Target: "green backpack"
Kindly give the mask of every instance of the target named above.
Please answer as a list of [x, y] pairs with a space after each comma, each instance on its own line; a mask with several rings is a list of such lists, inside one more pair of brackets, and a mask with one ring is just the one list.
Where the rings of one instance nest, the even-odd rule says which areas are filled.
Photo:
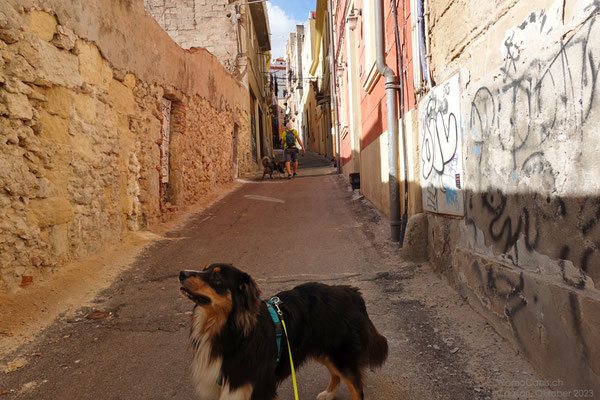
[[287, 129], [285, 138], [286, 144], [286, 145], [288, 148], [295, 147], [296, 145], [296, 139], [293, 130], [288, 130]]

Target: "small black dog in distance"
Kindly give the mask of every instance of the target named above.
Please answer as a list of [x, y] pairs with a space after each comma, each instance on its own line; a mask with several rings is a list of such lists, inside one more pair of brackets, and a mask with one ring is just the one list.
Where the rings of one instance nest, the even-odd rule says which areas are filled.
[[[276, 327], [265, 302], [261, 300], [258, 286], [250, 275], [228, 264], [212, 264], [201, 271], [183, 270], [179, 276], [182, 292], [195, 303], [191, 324], [190, 339], [194, 351], [192, 374], [200, 400], [276, 400], [278, 386], [291, 372], [285, 335], [281, 341], [281, 358], [277, 363]], [[317, 396], [317, 400], [333, 400], [341, 380], [348, 386], [353, 400], [363, 400], [363, 372], [366, 367], [379, 367], [386, 361], [388, 353], [387, 339], [379, 333], [368, 316], [365, 303], [358, 289], [348, 286], [333, 286], [312, 282], [275, 294], [282, 301], [279, 305], [288, 332], [295, 368], [301, 365], [309, 358], [324, 365], [330, 373], [330, 382], [326, 389]]]
[[273, 172], [278, 171], [281, 177], [284, 173], [284, 164], [278, 161], [273, 157], [264, 156], [262, 159], [263, 170], [263, 174], [262, 179], [264, 178], [267, 173], [273, 180]]

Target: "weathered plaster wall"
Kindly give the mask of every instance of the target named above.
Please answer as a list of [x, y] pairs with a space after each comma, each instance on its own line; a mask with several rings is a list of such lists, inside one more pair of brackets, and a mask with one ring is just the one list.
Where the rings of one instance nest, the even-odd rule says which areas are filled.
[[[365, 187], [364, 195], [388, 217], [390, 210], [390, 192], [389, 183], [387, 118], [385, 80], [375, 69], [375, 30], [373, 2], [355, 1], [353, 7], [358, 8], [362, 7], [363, 13], [354, 32], [362, 36], [355, 44], [351, 42], [350, 46], [355, 46], [360, 66], [359, 70], [360, 94], [360, 157], [361, 189]], [[417, 131], [417, 125], [413, 123], [413, 115], [409, 113], [415, 108], [415, 102], [412, 54], [412, 46], [410, 30], [412, 14], [409, 1], [397, 3], [400, 45], [402, 49], [402, 62], [404, 74], [403, 86], [405, 138], [409, 154], [407, 162], [413, 164], [414, 135]], [[384, 2], [383, 7], [385, 55], [385, 62], [397, 75], [399, 68], [398, 57], [396, 49], [395, 22], [392, 2]], [[422, 210], [420, 188], [418, 177], [413, 176], [416, 169], [411, 166], [408, 174], [409, 188], [409, 216]], [[399, 128], [399, 149], [398, 166], [400, 185], [400, 202], [401, 212], [404, 213], [404, 175], [402, 139], [403, 132]]]
[[600, 164], [596, 161], [600, 150], [600, 111], [598, 77], [600, 69], [600, 3], [593, 0], [574, 1], [510, 1], [490, 2], [456, 1], [431, 1], [431, 37], [434, 78], [439, 84], [457, 70], [460, 75], [464, 179], [465, 219], [452, 219], [429, 214], [430, 259], [490, 321], [502, 334], [510, 340], [550, 379], [560, 379], [565, 383], [557, 390], [600, 390], [600, 282]]
[[[246, 4], [237, 8], [239, 19], [237, 17], [235, 3], [231, 0], [144, 0], [145, 9], [176, 43], [182, 47], [191, 51], [207, 50], [240, 82], [253, 92], [257, 99], [262, 115], [262, 140], [264, 149], [260, 149], [260, 124], [258, 110], [254, 110], [255, 131], [249, 128], [251, 121], [246, 121], [244, 129], [238, 131], [236, 146], [239, 152], [237, 166], [238, 177], [251, 174], [258, 168], [261, 154], [269, 154], [272, 150], [270, 120], [266, 111], [264, 89], [266, 85], [264, 72], [259, 69], [265, 55], [261, 55], [256, 28], [253, 24], [253, 14], [250, 10], [251, 5]], [[246, 108], [250, 107], [250, 96], [247, 89], [244, 98], [247, 104]]]
[[361, 189], [361, 193], [375, 205], [385, 216], [389, 218], [390, 207], [389, 184], [388, 143], [388, 135], [385, 133], [372, 142], [366, 147], [361, 149], [361, 167], [360, 171]]
[[[196, 196], [232, 179], [231, 166], [234, 124], [242, 131], [248, 131], [248, 116], [243, 87], [229, 75], [212, 55], [201, 49], [192, 54], [183, 50], [145, 13], [142, 2], [121, 0], [80, 2], [60, 0], [7, 0], [0, 5], [0, 288], [14, 288], [23, 276], [38, 274], [100, 249], [106, 244], [158, 220], [167, 210], [162, 200], [159, 177], [160, 157], [159, 145], [161, 124], [160, 103], [165, 96], [180, 104], [177, 125], [173, 124], [171, 174], [180, 184], [175, 188], [174, 205], [183, 206], [194, 202]], [[248, 169], [246, 153], [238, 153], [241, 170]]]
[[[361, 151], [361, 167], [360, 171], [361, 187], [361, 193], [367, 198], [389, 219], [390, 205], [389, 182], [389, 165], [388, 134], [385, 132], [374, 141]], [[408, 208], [407, 212], [409, 217], [422, 212], [422, 202], [421, 187], [419, 179], [419, 154], [417, 146], [418, 140], [418, 127], [416, 110], [410, 110], [405, 114], [404, 123], [404, 132], [407, 149], [407, 161], [408, 169], [407, 173], [408, 187]], [[403, 215], [405, 206], [404, 201], [405, 186], [403, 180], [405, 175], [403, 157], [404, 152], [402, 140], [399, 140], [399, 158], [397, 168], [399, 172], [400, 183], [399, 194], [401, 211]], [[402, 121], [398, 120], [398, 126], [401, 127]]]
[[144, 0], [145, 8], [165, 30], [175, 42], [185, 49], [196, 47], [203, 47], [216, 56], [223, 65], [229, 69], [233, 63], [237, 53], [236, 30], [236, 14], [234, 4], [229, 0]]

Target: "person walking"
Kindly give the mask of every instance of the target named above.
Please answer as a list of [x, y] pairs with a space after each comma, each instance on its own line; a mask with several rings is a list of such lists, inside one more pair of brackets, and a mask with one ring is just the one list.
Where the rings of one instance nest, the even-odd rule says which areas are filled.
[[[298, 159], [298, 150], [296, 143], [300, 145], [302, 149], [302, 153], [305, 154], [304, 146], [297, 132], [294, 128], [290, 119], [286, 124], [286, 129], [282, 132], [281, 139], [281, 143], [284, 147], [285, 165], [289, 180], [293, 177], [297, 175]], [[293, 175], [292, 175], [291, 164], [293, 161]]]

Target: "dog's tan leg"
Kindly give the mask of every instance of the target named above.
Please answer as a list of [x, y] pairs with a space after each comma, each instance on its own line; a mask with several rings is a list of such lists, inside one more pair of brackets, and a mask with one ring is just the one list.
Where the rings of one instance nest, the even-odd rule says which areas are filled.
[[325, 359], [316, 359], [316, 361], [322, 364], [329, 370], [330, 374], [330, 380], [326, 390], [322, 392], [317, 395], [317, 400], [333, 400], [338, 389], [340, 382], [340, 378], [339, 371], [334, 367], [332, 363]]
[[234, 390], [230, 390], [228, 383], [225, 383], [222, 388], [221, 393], [219, 400], [250, 400], [252, 395], [253, 389], [252, 385], [248, 384]]
[[314, 359], [328, 368], [331, 375], [330, 381], [326, 391], [322, 392], [317, 396], [317, 400], [333, 400], [337, 391], [337, 390], [342, 379], [347, 386], [351, 395], [352, 400], [364, 400], [364, 396], [361, 384], [361, 379], [359, 375], [353, 378], [342, 373], [335, 366], [328, 358]]
[[350, 378], [349, 380], [347, 377], [346, 377], [342, 375], [341, 379], [342, 378], [347, 386], [351, 395], [352, 400], [364, 400], [364, 397], [363, 393], [362, 388], [357, 388]]
[[326, 390], [322, 392], [317, 395], [317, 400], [333, 400], [338, 389], [340, 381], [340, 377], [337, 375], [332, 374], [330, 377], [330, 380]]

